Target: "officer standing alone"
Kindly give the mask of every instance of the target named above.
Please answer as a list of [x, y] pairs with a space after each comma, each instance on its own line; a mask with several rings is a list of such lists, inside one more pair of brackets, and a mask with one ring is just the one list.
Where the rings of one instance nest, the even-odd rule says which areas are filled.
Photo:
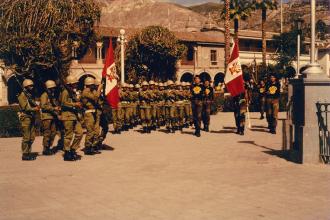
[[201, 128], [202, 112], [203, 105], [203, 101], [205, 90], [205, 89], [201, 81], [199, 76], [195, 76], [194, 79], [194, 84], [193, 84], [191, 89], [192, 97], [192, 104], [193, 118], [195, 129], [195, 136], [199, 137], [201, 136], [200, 132]]

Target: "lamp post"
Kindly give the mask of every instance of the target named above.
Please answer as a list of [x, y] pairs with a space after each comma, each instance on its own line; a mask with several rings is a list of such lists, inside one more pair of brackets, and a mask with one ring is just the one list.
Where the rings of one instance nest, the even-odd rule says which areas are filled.
[[120, 30], [120, 35], [118, 36], [118, 40], [116, 40], [120, 43], [121, 47], [121, 83], [124, 83], [125, 81], [125, 67], [124, 63], [125, 55], [124, 57], [125, 51], [124, 44], [127, 42], [125, 36], [125, 30], [123, 29]]
[[302, 32], [302, 26], [303, 20], [300, 18], [299, 18], [295, 20], [296, 28], [298, 33], [297, 36], [297, 73], [295, 78], [297, 78], [297, 79], [301, 77], [300, 70], [299, 72], [300, 66], [300, 47], [301, 39], [300, 39]]
[[316, 0], [311, 0], [311, 35], [310, 58], [310, 62], [307, 67], [307, 69], [302, 73], [306, 74], [307, 78], [311, 77], [312, 78], [324, 78], [324, 75], [322, 70], [320, 66], [315, 60], [315, 16]]

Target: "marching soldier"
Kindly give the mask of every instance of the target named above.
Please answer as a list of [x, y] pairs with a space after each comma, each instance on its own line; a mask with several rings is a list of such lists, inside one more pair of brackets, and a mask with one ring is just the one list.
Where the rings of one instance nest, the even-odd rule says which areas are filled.
[[149, 82], [149, 87], [151, 98], [150, 102], [151, 110], [150, 108], [151, 118], [151, 122], [150, 127], [152, 130], [156, 130], [157, 126], [157, 98], [156, 85], [154, 81], [152, 80], [150, 81]]
[[[109, 110], [110, 106], [107, 105], [105, 99], [105, 98], [101, 91], [101, 94], [98, 100], [96, 107], [96, 124], [100, 126], [96, 126], [97, 132], [96, 130], [96, 134], [98, 134], [97, 142], [95, 146], [98, 150], [102, 150], [102, 146], [103, 142], [106, 138], [106, 136], [109, 130]], [[95, 86], [94, 91], [95, 93], [100, 85], [103, 87], [103, 86], [100, 79], [95, 79]], [[101, 132], [100, 130], [101, 127]]]
[[40, 111], [40, 107], [37, 104], [34, 99], [34, 85], [33, 81], [29, 79], [25, 79], [23, 82], [23, 90], [18, 97], [19, 106], [21, 111], [18, 113], [19, 119], [21, 123], [23, 135], [21, 147], [22, 149], [22, 160], [30, 161], [36, 159], [35, 155], [31, 154], [32, 146], [35, 139], [35, 130], [36, 114]]
[[[111, 109], [112, 113], [112, 117], [114, 130], [114, 134], [119, 134], [121, 133], [122, 123], [122, 113], [121, 102], [119, 102], [117, 108], [113, 108]], [[118, 83], [118, 86], [120, 90], [119, 95], [120, 99], [121, 99], [120, 95], [122, 94], [121, 90], [123, 89], [121, 87]]]
[[190, 89], [191, 85], [189, 82], [185, 82], [183, 87], [184, 89], [184, 107], [185, 123], [184, 125], [187, 129], [192, 123], [192, 112], [191, 101], [191, 97], [192, 97]]
[[203, 109], [203, 116], [202, 114], [204, 128], [203, 129], [204, 131], [209, 132], [210, 117], [211, 111], [211, 105], [214, 99], [214, 91], [208, 80], [207, 79], [204, 83], [204, 88], [205, 88], [204, 92]]
[[157, 113], [159, 121], [159, 127], [160, 127], [165, 125], [165, 88], [164, 83], [159, 83], [158, 100], [158, 113]]
[[233, 96], [234, 113], [235, 121], [237, 129], [237, 131], [236, 133], [240, 135], [244, 135], [245, 125], [245, 115], [247, 111], [247, 95], [248, 97], [247, 90], [245, 93], [241, 93], [241, 94], [234, 97]]
[[195, 76], [194, 80], [194, 84], [193, 84], [191, 89], [192, 97], [192, 104], [193, 118], [195, 129], [195, 136], [199, 137], [201, 136], [200, 132], [201, 126], [202, 114], [203, 100], [205, 92], [205, 89], [201, 81], [199, 76]]
[[129, 128], [132, 129], [135, 125], [135, 115], [134, 115], [136, 107], [136, 102], [138, 99], [138, 97], [135, 91], [134, 90], [134, 86], [133, 84], [129, 84], [128, 87], [129, 106]]
[[280, 84], [277, 80], [277, 79], [274, 73], [270, 76], [270, 80], [268, 83], [266, 87], [266, 95], [267, 115], [268, 126], [270, 130], [270, 133], [275, 134], [276, 134], [277, 121], [279, 108], [280, 88]]
[[82, 105], [80, 101], [77, 97], [75, 91], [78, 81], [72, 76], [68, 76], [66, 79], [66, 85], [64, 87], [60, 96], [61, 110], [62, 110], [61, 117], [62, 122], [63, 120], [64, 130], [64, 161], [72, 161], [79, 160], [80, 156], [76, 152], [77, 148], [78, 149], [83, 136], [83, 131], [81, 123], [81, 118], [80, 112], [82, 108]]
[[142, 90], [141, 90], [139, 95], [140, 105], [140, 117], [144, 133], [150, 133], [150, 127], [149, 127], [151, 123], [151, 108], [150, 104], [151, 100], [151, 95], [149, 90], [148, 92], [148, 86], [149, 86], [148, 82], [144, 81], [142, 84]]
[[184, 103], [183, 101], [184, 97], [184, 93], [182, 89], [182, 85], [180, 81], [177, 81], [176, 84], [176, 103], [175, 101], [176, 109], [176, 118], [177, 122], [176, 129], [182, 130], [184, 123]]
[[260, 117], [260, 119], [264, 119], [265, 106], [266, 102], [266, 88], [264, 80], [260, 80], [259, 87], [258, 85], [259, 103]]
[[56, 85], [54, 81], [50, 80], [49, 80], [45, 82], [46, 90], [41, 96], [40, 99], [40, 103], [42, 112], [41, 117], [42, 122], [43, 138], [43, 150], [42, 154], [45, 155], [51, 155], [55, 152], [51, 149], [52, 146], [57, 133], [57, 126], [60, 122], [59, 120], [60, 108], [60, 104], [57, 99], [55, 94], [56, 90]]
[[168, 80], [167, 83], [167, 88], [165, 93], [165, 97], [166, 103], [165, 102], [166, 120], [166, 129], [170, 132], [175, 133], [176, 121], [176, 115], [175, 96], [175, 92], [173, 84], [174, 84], [172, 80]]
[[134, 124], [136, 127], [139, 123], [140, 125], [139, 109], [139, 104], [140, 106], [139, 99], [140, 86], [141, 87], [139, 84], [136, 84], [134, 87], [134, 97], [135, 103], [134, 101], [133, 115], [135, 123]]
[[87, 77], [84, 82], [85, 88], [84, 88], [81, 96], [81, 100], [83, 105], [84, 111], [84, 119], [87, 132], [86, 131], [85, 142], [85, 147], [84, 151], [85, 155], [91, 155], [98, 154], [100, 153], [96, 147], [98, 143], [99, 131], [100, 131], [99, 127], [99, 123], [97, 115], [97, 107], [99, 98], [101, 94], [101, 86], [99, 86], [97, 90], [93, 90], [95, 89], [95, 81], [92, 77]]
[[122, 124], [122, 131], [128, 131], [129, 127], [129, 100], [128, 87], [129, 86], [125, 83], [122, 84], [122, 88], [120, 91], [120, 98], [121, 112], [120, 116]]

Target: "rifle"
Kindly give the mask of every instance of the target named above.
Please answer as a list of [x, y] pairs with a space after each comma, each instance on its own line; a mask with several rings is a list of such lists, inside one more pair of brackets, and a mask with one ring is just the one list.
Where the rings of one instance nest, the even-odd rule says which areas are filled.
[[19, 81], [15, 72], [14, 75], [16, 81], [22, 90], [23, 94], [24, 93], [28, 100], [29, 104], [33, 106], [34, 107], [40, 107], [38, 103], [34, 100], [32, 96], [22, 85]]

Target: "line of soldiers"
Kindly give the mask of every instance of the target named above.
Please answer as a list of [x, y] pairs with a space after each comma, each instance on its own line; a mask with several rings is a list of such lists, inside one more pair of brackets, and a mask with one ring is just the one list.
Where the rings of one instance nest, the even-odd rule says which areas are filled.
[[[35, 160], [37, 156], [31, 153], [33, 143], [35, 139], [36, 115], [40, 113], [42, 125], [43, 139], [43, 155], [52, 155], [61, 150], [65, 151], [63, 157], [65, 161], [81, 160], [81, 156], [77, 154], [83, 135], [83, 125], [86, 129], [84, 155], [91, 155], [99, 154], [109, 129], [109, 113], [104, 106], [106, 101], [102, 94], [103, 83], [90, 77], [85, 78], [83, 91], [77, 90], [78, 80], [72, 76], [68, 76], [60, 89], [52, 79], [45, 82], [45, 90], [40, 98], [40, 104], [36, 100], [33, 81], [27, 78], [23, 82], [23, 90], [18, 97], [20, 109], [18, 114], [22, 127], [23, 134], [22, 145], [22, 160]], [[120, 102], [117, 109], [112, 109], [112, 117], [115, 133], [120, 133], [141, 124], [145, 134], [164, 126], [170, 134], [194, 124], [196, 130], [195, 135], [200, 137], [201, 121], [203, 117], [204, 130], [209, 131], [211, 101], [213, 101], [213, 89], [207, 80], [204, 86], [197, 75], [194, 84], [169, 81], [165, 83], [143, 82], [141, 86], [124, 84], [120, 87]], [[56, 147], [53, 146], [56, 135], [60, 136]]]
[[[32, 80], [26, 78], [23, 82], [23, 91], [19, 94], [18, 98], [20, 110], [18, 114], [22, 127], [23, 134], [22, 145], [22, 160], [35, 160], [36, 156], [31, 153], [31, 148], [35, 138], [36, 115], [39, 111], [42, 123], [43, 139], [43, 155], [50, 155], [54, 154], [59, 150], [64, 150], [64, 161], [71, 161], [80, 160], [81, 156], [77, 154], [83, 135], [83, 123], [86, 129], [84, 155], [90, 155], [99, 154], [102, 148], [102, 144], [108, 132], [108, 119], [103, 107], [104, 101], [101, 91], [103, 86], [101, 82], [90, 77], [85, 79], [85, 87], [81, 93], [77, 89], [78, 80], [71, 76], [68, 76], [63, 84], [59, 95], [55, 92], [59, 89], [54, 81], [50, 80], [46, 81], [45, 86], [45, 91], [40, 98], [40, 103], [35, 102], [34, 89], [34, 84]], [[56, 135], [59, 135], [59, 141], [56, 147], [52, 147]]]
[[202, 103], [202, 107], [198, 110], [199, 114], [194, 117], [194, 102], [191, 101], [196, 99], [191, 83], [181, 82], [175, 82], [169, 80], [164, 83], [159, 83], [152, 81], [145, 81], [140, 85], [127, 84], [125, 83], [121, 85], [120, 94], [120, 102], [118, 108], [112, 110], [112, 114], [115, 134], [119, 134], [123, 131], [126, 131], [140, 124], [142, 125], [142, 133], [151, 133], [152, 130], [165, 126], [168, 133], [174, 133], [177, 131], [182, 131], [183, 128], [187, 128], [193, 124], [195, 117], [199, 123], [195, 124], [196, 132], [196, 136], [200, 136], [200, 122], [203, 115], [204, 130], [209, 132], [210, 114], [211, 103], [213, 100], [213, 88], [210, 86], [209, 81], [206, 81], [207, 89], [205, 90], [203, 85], [199, 83], [202, 89], [200, 91], [200, 100]]

